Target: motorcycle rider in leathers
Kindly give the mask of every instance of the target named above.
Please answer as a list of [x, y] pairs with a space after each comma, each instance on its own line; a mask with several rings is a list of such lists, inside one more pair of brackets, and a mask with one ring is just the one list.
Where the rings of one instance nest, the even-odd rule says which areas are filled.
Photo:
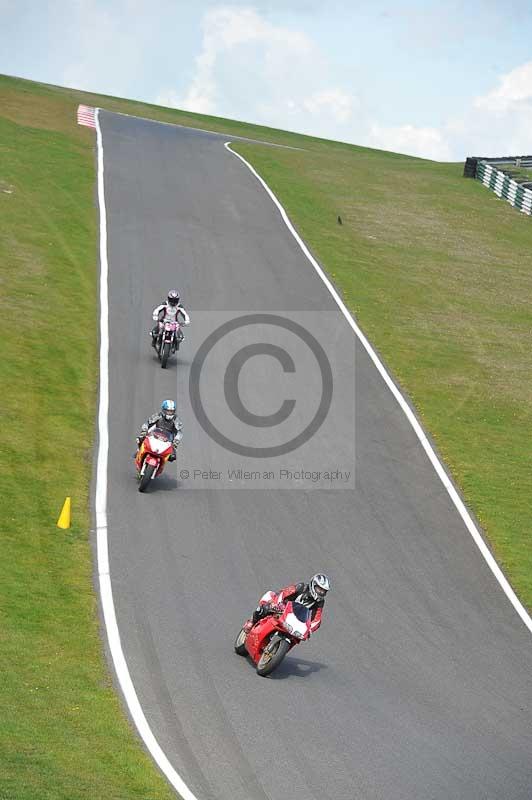
[[311, 610], [311, 622], [309, 635], [317, 630], [321, 626], [322, 612], [326, 596], [330, 588], [329, 578], [324, 573], [316, 573], [308, 583], [301, 582], [296, 584], [290, 584], [276, 593], [270, 590], [262, 596], [257, 607], [253, 613], [252, 618], [246, 622], [244, 628], [248, 633], [255, 623], [267, 616], [282, 611], [286, 602], [295, 601], [305, 606]]
[[[152, 313], [152, 317], [155, 324], [151, 331], [152, 343], [152, 347], [156, 346], [157, 339], [161, 330], [162, 326], [165, 321], [176, 322], [183, 322], [184, 325], [190, 325], [190, 318], [184, 307], [180, 302], [180, 298], [177, 290], [169, 290], [167, 300], [155, 308]], [[181, 328], [180, 328], [177, 334], [178, 341], [182, 341], [184, 337]]]
[[181, 420], [176, 413], [176, 403], [172, 400], [164, 400], [160, 411], [150, 416], [143, 424], [137, 438], [137, 447], [139, 448], [147, 434], [155, 427], [168, 433], [172, 438], [173, 452], [168, 461], [176, 461], [176, 449], [183, 437], [182, 431], [183, 425]]

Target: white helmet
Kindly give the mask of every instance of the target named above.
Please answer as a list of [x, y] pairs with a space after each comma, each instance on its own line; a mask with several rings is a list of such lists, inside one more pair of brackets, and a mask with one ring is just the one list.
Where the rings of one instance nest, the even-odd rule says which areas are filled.
[[330, 582], [328, 577], [324, 574], [318, 573], [311, 578], [309, 582], [309, 591], [314, 600], [323, 600], [330, 588]]

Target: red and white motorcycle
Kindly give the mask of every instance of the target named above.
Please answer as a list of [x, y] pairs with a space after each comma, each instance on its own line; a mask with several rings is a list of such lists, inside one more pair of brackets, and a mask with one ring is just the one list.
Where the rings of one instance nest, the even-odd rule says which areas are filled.
[[309, 638], [311, 630], [311, 610], [294, 600], [277, 607], [275, 613], [259, 619], [253, 626], [250, 619], [245, 623], [235, 640], [234, 649], [239, 656], [249, 654], [256, 665], [256, 670], [259, 675], [266, 676], [278, 667], [291, 648]]
[[139, 484], [138, 488], [139, 492], [145, 492], [151, 480], [152, 480], [163, 472], [166, 463], [173, 452], [172, 439], [167, 432], [155, 427], [147, 433], [140, 446], [136, 455], [135, 462]]

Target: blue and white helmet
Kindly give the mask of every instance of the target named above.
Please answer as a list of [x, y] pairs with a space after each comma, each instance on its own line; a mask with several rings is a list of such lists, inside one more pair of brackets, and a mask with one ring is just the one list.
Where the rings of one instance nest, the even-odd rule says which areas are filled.
[[176, 416], [176, 403], [172, 400], [164, 400], [161, 406], [161, 414], [166, 421], [171, 421], [175, 420]]

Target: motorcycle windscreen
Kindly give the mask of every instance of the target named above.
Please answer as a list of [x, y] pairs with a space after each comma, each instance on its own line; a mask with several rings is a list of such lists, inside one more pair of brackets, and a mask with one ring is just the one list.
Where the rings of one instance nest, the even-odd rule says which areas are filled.
[[302, 604], [295, 601], [293, 601], [292, 606], [292, 612], [300, 622], [305, 623], [309, 621], [311, 614], [311, 610]]
[[307, 634], [311, 616], [310, 610], [305, 606], [297, 602], [293, 602], [291, 608], [287, 608], [287, 612], [283, 622], [284, 626], [287, 630], [298, 638], [304, 637]]
[[151, 433], [149, 434], [162, 441], [171, 442], [173, 441], [174, 435], [171, 431], [156, 427]]

